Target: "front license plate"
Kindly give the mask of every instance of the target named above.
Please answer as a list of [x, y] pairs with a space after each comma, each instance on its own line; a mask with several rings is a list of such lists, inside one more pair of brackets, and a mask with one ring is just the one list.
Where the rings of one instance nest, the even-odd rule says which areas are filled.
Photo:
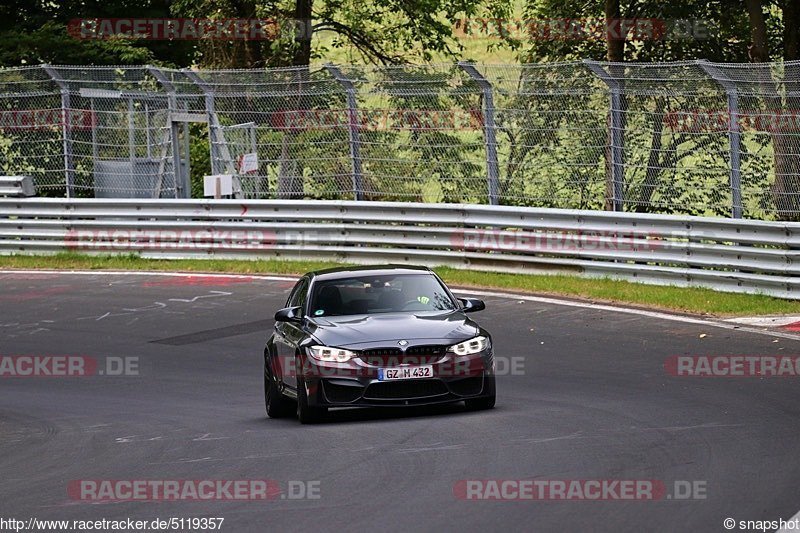
[[412, 366], [385, 368], [378, 368], [378, 378], [380, 381], [433, 378], [433, 365], [424, 365], [422, 366]]

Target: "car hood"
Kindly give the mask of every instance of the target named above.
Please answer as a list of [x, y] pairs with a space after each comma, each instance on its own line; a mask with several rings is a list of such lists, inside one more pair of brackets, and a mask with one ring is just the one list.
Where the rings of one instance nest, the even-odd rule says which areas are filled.
[[473, 337], [479, 334], [480, 328], [462, 312], [451, 312], [447, 313], [393, 313], [317, 318], [309, 319], [309, 333], [325, 346], [348, 347], [364, 349], [376, 346], [394, 345], [401, 340], [407, 340], [410, 346], [424, 344], [454, 344]]

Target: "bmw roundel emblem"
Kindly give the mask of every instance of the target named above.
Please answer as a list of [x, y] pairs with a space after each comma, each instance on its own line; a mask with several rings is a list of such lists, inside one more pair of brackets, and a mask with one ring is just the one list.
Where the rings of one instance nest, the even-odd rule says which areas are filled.
[[397, 343], [401, 346], [406, 346], [408, 343], [409, 342], [405, 340], [401, 340]]

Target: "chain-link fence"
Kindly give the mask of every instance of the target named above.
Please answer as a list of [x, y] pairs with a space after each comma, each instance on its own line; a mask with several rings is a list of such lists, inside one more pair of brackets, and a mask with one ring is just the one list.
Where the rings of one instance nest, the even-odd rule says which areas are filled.
[[307, 68], [196, 71], [138, 67], [41, 66], [0, 70], [0, 170], [3, 174], [33, 176], [40, 196], [177, 198], [201, 195], [203, 174], [232, 174], [236, 197], [389, 200], [478, 203], [776, 219], [800, 219], [800, 62], [773, 64], [717, 64], [701, 61], [660, 64], [620, 64], [587, 61], [528, 65], [327, 66]]

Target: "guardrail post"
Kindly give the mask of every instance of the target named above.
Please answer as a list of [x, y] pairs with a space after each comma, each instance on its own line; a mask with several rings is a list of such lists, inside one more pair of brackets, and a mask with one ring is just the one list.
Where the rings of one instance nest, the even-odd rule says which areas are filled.
[[484, 127], [484, 135], [487, 163], [487, 181], [488, 197], [490, 205], [498, 205], [500, 193], [499, 188], [499, 168], [497, 150], [493, 95], [492, 85], [477, 69], [473, 64], [462, 61], [457, 64], [480, 86], [483, 95]]
[[338, 67], [329, 63], [324, 66], [332, 76], [342, 85], [346, 92], [348, 108], [348, 124], [350, 152], [352, 168], [352, 185], [355, 200], [363, 200], [363, 182], [362, 165], [360, 153], [360, 138], [358, 112], [356, 94], [356, 90], [351, 80], [345, 76]]
[[41, 66], [48, 75], [60, 87], [61, 97], [63, 156], [65, 169], [66, 193], [66, 197], [70, 198], [74, 196], [74, 170], [72, 144], [69, 125], [71, 105], [69, 86], [55, 69], [46, 63]]
[[610, 136], [611, 140], [610, 153], [610, 160], [611, 172], [607, 179], [612, 180], [608, 188], [611, 194], [611, 211], [623, 211], [624, 191], [624, 111], [622, 103], [622, 88], [619, 80], [613, 77], [595, 61], [583, 60], [584, 64], [610, 88]]
[[706, 60], [698, 60], [697, 65], [710, 77], [726, 91], [729, 124], [730, 164], [730, 173], [729, 180], [732, 196], [732, 217], [738, 219], [743, 217], [743, 210], [741, 192], [741, 136], [738, 106], [738, 92], [735, 82], [729, 78], [721, 71]]
[[[173, 112], [177, 112], [177, 92], [172, 82], [166, 77], [162, 71], [157, 68], [149, 65], [147, 69], [150, 73], [167, 92], [167, 101], [168, 107], [167, 126], [170, 130], [173, 144], [177, 141], [177, 125], [173, 123], [171, 116]], [[191, 186], [189, 176], [183, 183], [179, 183], [178, 177], [181, 173], [181, 162], [179, 152], [174, 145], [172, 152], [174, 184], [175, 190], [175, 198], [183, 197], [184, 198], [191, 198]], [[163, 184], [160, 182], [154, 191], [154, 198], [159, 197], [161, 188]], [[163, 180], [163, 171], [158, 178]]]

